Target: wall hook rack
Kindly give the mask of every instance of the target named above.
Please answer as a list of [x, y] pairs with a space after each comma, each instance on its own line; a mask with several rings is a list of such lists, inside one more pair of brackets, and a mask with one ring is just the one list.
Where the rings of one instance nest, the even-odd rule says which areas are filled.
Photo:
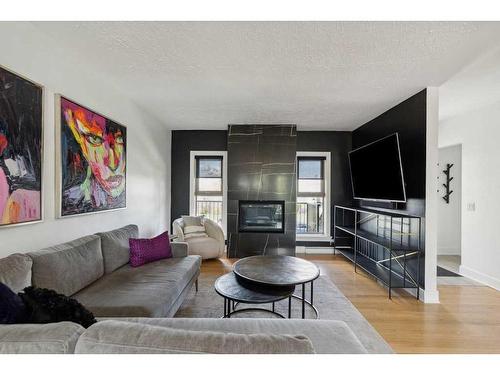
[[450, 183], [453, 179], [454, 178], [450, 176], [451, 167], [452, 168], [454, 164], [449, 164], [449, 162], [446, 166], [446, 170], [442, 170], [446, 177], [446, 182], [441, 185], [446, 189], [446, 192], [443, 198], [447, 204], [449, 204], [450, 198], [450, 196], [453, 192], [453, 190], [450, 190]]

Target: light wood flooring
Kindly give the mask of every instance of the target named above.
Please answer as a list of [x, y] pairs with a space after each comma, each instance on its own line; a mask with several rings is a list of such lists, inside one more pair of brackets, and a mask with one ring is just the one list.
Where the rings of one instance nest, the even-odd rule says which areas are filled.
[[[500, 292], [485, 286], [439, 286], [441, 304], [424, 304], [402, 291], [401, 294], [393, 293], [392, 301], [388, 299], [387, 290], [361, 271], [354, 273], [352, 264], [340, 255], [305, 255], [303, 257], [316, 263], [321, 268], [321, 273], [328, 276], [364, 316], [397, 353], [500, 353]], [[202, 272], [217, 275], [230, 271], [235, 259], [221, 259], [202, 262]]]

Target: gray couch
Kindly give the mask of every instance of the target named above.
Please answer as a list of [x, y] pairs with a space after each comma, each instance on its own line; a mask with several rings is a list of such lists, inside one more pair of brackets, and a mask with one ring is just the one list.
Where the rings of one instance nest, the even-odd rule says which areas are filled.
[[253, 353], [276, 354], [308, 354], [312, 353], [331, 354], [341, 354], [345, 353], [364, 354], [366, 350], [344, 321], [336, 321], [261, 319], [220, 319], [158, 318], [125, 318], [103, 320], [86, 329], [74, 323], [66, 322], [38, 325], [8, 325], [0, 326], [0, 353], [23, 353], [84, 354], [189, 353], [240, 354]]
[[111, 231], [83, 237], [73, 241], [26, 254], [15, 254], [0, 261], [0, 280], [17, 292], [30, 285], [52, 289], [60, 293], [71, 296], [79, 301], [97, 317], [172, 317], [180, 306], [189, 290], [196, 281], [200, 272], [201, 256], [187, 256], [187, 243], [172, 243], [173, 258], [160, 260], [136, 268], [129, 266], [129, 238], [138, 237], [138, 228], [134, 224]]
[[0, 325], [0, 353], [290, 353], [366, 353], [365, 349], [346, 323], [339, 321], [325, 321], [262, 319], [199, 319], [171, 318], [180, 306], [185, 296], [197, 279], [200, 271], [201, 257], [197, 255], [187, 256], [187, 244], [179, 242], [172, 244], [174, 258], [161, 260], [136, 268], [130, 268], [128, 239], [137, 236], [137, 226], [130, 225], [113, 231], [84, 237], [70, 242], [27, 254], [15, 254], [0, 260], [0, 281], [8, 285], [17, 292], [30, 285], [49, 288], [76, 298], [98, 317], [99, 322], [86, 329], [74, 322], [65, 322], [46, 324], [28, 324]]

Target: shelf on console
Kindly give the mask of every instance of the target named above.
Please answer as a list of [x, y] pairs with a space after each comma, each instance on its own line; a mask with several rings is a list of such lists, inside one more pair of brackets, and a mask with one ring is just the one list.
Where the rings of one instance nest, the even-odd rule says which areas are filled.
[[[389, 269], [373, 261], [372, 259], [368, 258], [362, 254], [358, 253], [356, 256], [356, 266], [359, 267], [372, 276], [381, 282], [387, 287], [391, 284], [391, 288], [412, 288], [416, 285], [407, 277], [404, 279], [399, 273], [392, 271], [392, 276], [389, 282], [389, 276], [390, 272]], [[335, 249], [345, 257], [352, 262], [354, 262], [354, 251], [344, 248], [340, 249]]]
[[[401, 288], [416, 289], [416, 298], [419, 299], [419, 271], [412, 277], [407, 266], [407, 260], [414, 255], [417, 261], [417, 270], [419, 270], [420, 256], [423, 251], [421, 245], [421, 234], [422, 217], [387, 211], [340, 206], [334, 206], [334, 249], [354, 263], [354, 268], [359, 267], [378, 280], [387, 287], [391, 299], [391, 290]], [[352, 244], [347, 247], [338, 246], [337, 239], [345, 239], [352, 236], [353, 240]], [[370, 231], [370, 225], [365, 227], [365, 223], [377, 217], [376, 230]], [[385, 252], [374, 251], [362, 243], [372, 244], [386, 250]], [[379, 216], [385, 216], [382, 227], [379, 224]], [[350, 236], [337, 236], [337, 230]], [[408, 230], [402, 230], [403, 223], [407, 226]], [[390, 219], [390, 228], [386, 226]], [[363, 217], [363, 212], [370, 215]]]
[[354, 227], [336, 225], [335, 228], [336, 228], [352, 235], [356, 235], [357, 237], [390, 250], [405, 252], [413, 252], [420, 251], [417, 247], [405, 245], [393, 240], [391, 245], [391, 240], [385, 237], [380, 236], [361, 229], [357, 229], [356, 232]]

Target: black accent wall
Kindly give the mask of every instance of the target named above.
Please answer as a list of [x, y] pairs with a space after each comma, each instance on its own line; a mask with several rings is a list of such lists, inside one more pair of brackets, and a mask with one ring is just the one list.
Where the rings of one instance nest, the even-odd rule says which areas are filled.
[[[357, 148], [384, 137], [397, 132], [399, 137], [403, 170], [406, 187], [407, 204], [398, 204], [397, 211], [420, 216], [425, 216], [426, 159], [426, 89], [422, 91], [390, 109], [379, 116], [363, 125], [352, 132], [352, 145], [353, 149]], [[373, 202], [365, 201], [362, 206], [376, 206]]]
[[[297, 134], [295, 125], [229, 125], [228, 136], [228, 208], [227, 213], [228, 229], [228, 257], [240, 258], [255, 255], [295, 255], [296, 199], [296, 168], [295, 163], [297, 148]], [[285, 218], [284, 233], [252, 233], [238, 232], [238, 202], [241, 200], [285, 201]]]
[[172, 221], [184, 215], [189, 215], [190, 168], [190, 151], [223, 151], [227, 149], [227, 131], [209, 130], [177, 130], [172, 132], [171, 167], [171, 219]]
[[[402, 164], [406, 187], [407, 203], [403, 204], [398, 203], [396, 207], [385, 207], [373, 202], [356, 200], [355, 204], [365, 207], [374, 207], [391, 211], [395, 211], [417, 216], [425, 217], [426, 161], [426, 91], [425, 89], [416, 94], [353, 131], [352, 136], [352, 143], [353, 149], [357, 148], [384, 137], [397, 132], [399, 136]], [[425, 263], [424, 256], [420, 260], [420, 277], [421, 285], [424, 286]], [[409, 262], [410, 272], [415, 276], [417, 266], [416, 259], [412, 258]], [[368, 222], [363, 229], [376, 231], [376, 227], [372, 228], [374, 224]], [[424, 219], [421, 234], [422, 243], [424, 242], [425, 234], [425, 221]], [[411, 232], [416, 232], [415, 228], [408, 228]]]

